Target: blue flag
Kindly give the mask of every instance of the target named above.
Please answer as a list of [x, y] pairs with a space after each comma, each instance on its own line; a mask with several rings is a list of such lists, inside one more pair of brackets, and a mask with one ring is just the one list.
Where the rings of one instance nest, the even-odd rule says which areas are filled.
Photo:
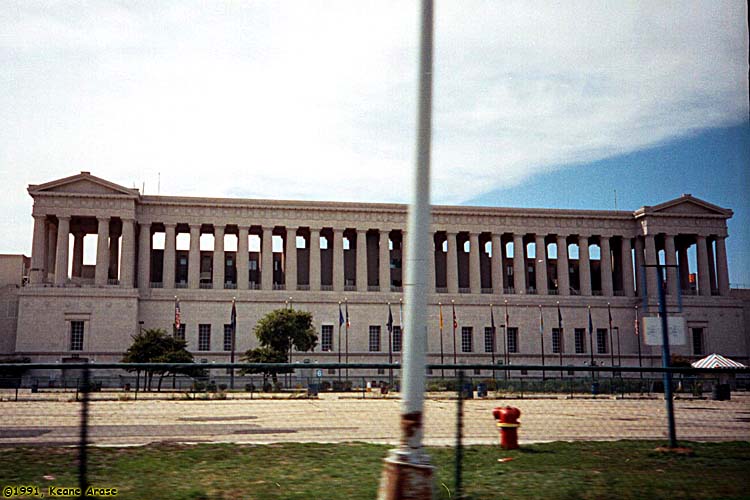
[[592, 335], [593, 335], [593, 323], [592, 321], [591, 310], [589, 306], [588, 311], [588, 324], [589, 334]]
[[341, 327], [344, 323], [345, 322], [341, 307], [341, 303], [339, 301], [339, 327]]
[[235, 332], [236, 330], [237, 315], [235, 302], [233, 299], [230, 317], [230, 325], [231, 323], [232, 332]]

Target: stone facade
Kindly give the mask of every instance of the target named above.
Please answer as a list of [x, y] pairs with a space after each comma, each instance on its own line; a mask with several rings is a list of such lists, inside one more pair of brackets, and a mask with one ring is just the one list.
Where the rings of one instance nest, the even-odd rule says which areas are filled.
[[[38, 361], [58, 361], [80, 356], [98, 361], [118, 360], [140, 327], [173, 329], [175, 298], [179, 298], [186, 341], [198, 360], [227, 361], [223, 328], [229, 321], [232, 298], [237, 299], [237, 351], [257, 345], [252, 330], [257, 320], [272, 309], [288, 306], [312, 311], [319, 337], [332, 331], [330, 349], [302, 355], [316, 361], [338, 361], [339, 308], [348, 309], [351, 323], [349, 330], [349, 361], [388, 361], [388, 302], [399, 326], [399, 302], [402, 297], [402, 263], [406, 261], [406, 206], [393, 204], [345, 203], [148, 196], [85, 173], [28, 188], [34, 200], [34, 228], [29, 285], [18, 292], [18, 320], [15, 352]], [[688, 344], [673, 347], [673, 353], [691, 357], [716, 351], [747, 363], [749, 346], [742, 300], [730, 293], [725, 242], [730, 211], [685, 194], [676, 200], [630, 212], [434, 206], [432, 216], [433, 251], [430, 255], [428, 361], [440, 362], [440, 311], [442, 307], [444, 361], [451, 362], [454, 356], [453, 307], [456, 312], [456, 357], [459, 362], [487, 363], [504, 357], [506, 339], [516, 348], [509, 355], [512, 364], [541, 362], [540, 314], [543, 319], [544, 351], [548, 363], [558, 363], [561, 338], [564, 365], [589, 363], [592, 344], [597, 364], [638, 365], [638, 337], [634, 335], [635, 316], [655, 315], [658, 278], [655, 269], [640, 267], [660, 260], [670, 266], [665, 277], [669, 309], [686, 319]], [[642, 359], [645, 366], [660, 363], [658, 348], [641, 345]], [[84, 264], [85, 246], [96, 241], [96, 263]], [[558, 307], [563, 320], [562, 335], [551, 331], [558, 327]], [[492, 349], [491, 310], [496, 329], [494, 354]], [[588, 334], [589, 309], [594, 329], [593, 339]], [[649, 311], [643, 311], [644, 295]]]

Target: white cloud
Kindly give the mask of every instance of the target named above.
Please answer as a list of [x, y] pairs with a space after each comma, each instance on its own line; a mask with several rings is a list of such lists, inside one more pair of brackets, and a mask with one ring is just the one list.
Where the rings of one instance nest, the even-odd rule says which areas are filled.
[[[128, 186], [146, 181], [146, 193], [154, 193], [160, 171], [162, 194], [397, 201], [406, 200], [413, 159], [416, 104], [417, 8], [413, 2], [170, 2], [86, 3], [21, 1], [0, 6], [0, 173], [6, 184], [0, 207], [10, 218], [5, 251], [29, 251], [31, 224], [25, 186], [85, 170]], [[495, 188], [516, 184], [542, 170], [636, 150], [704, 128], [735, 123], [748, 117], [746, 3], [742, 2], [486, 2], [438, 2], [436, 27], [433, 201], [453, 204]]]

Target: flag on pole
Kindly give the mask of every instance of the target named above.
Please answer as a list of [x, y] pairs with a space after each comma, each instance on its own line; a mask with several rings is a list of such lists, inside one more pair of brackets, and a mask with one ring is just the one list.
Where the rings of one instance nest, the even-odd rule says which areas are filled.
[[400, 300], [399, 317], [399, 327], [400, 325], [402, 336], [404, 332], [403, 319], [403, 302], [404, 301]]
[[236, 330], [237, 315], [235, 301], [233, 298], [232, 303], [230, 318], [230, 322], [233, 334]]
[[175, 303], [174, 307], [175, 309], [174, 314], [174, 318], [175, 330], [179, 330], [181, 323], [181, 315], [180, 304], [179, 300], [177, 296], [175, 296]]
[[348, 302], [345, 302], [345, 309], [346, 327], [349, 328], [350, 328], [351, 324], [350, 321], [350, 317], [348, 311]]
[[455, 308], [455, 304], [452, 304], [452, 313], [453, 325], [453, 329], [457, 329], [458, 326], [456, 313]]
[[557, 304], [558, 322], [558, 328], [561, 329], [562, 329], [563, 325], [563, 321], [560, 308], [559, 303]]
[[609, 303], [608, 304], [608, 321], [611, 329], [612, 322], [611, 307]]
[[505, 321], [506, 329], [508, 328], [509, 324], [509, 314], [507, 304], [506, 302], [505, 309]]
[[542, 335], [544, 334], [544, 330], [543, 311], [541, 304], [539, 307], [540, 317], [540, 335]]
[[496, 328], [495, 324], [493, 308], [491, 304], [490, 306], [491, 318], [491, 326], [492, 340], [491, 347], [493, 354], [495, 350], [495, 344]]
[[588, 308], [588, 326], [589, 334], [592, 335], [593, 335], [593, 325], [590, 305]]
[[634, 325], [634, 332], [636, 336], [639, 336], [639, 322], [638, 313], [638, 309], [636, 306]]
[[439, 327], [442, 331], [444, 325], [442, 309], [442, 305], [443, 304], [439, 303]]
[[343, 325], [345, 321], [341, 307], [341, 302], [339, 302], [339, 327], [341, 327]]
[[388, 332], [391, 333], [393, 332], [393, 317], [390, 303], [388, 303], [388, 319], [386, 324]]

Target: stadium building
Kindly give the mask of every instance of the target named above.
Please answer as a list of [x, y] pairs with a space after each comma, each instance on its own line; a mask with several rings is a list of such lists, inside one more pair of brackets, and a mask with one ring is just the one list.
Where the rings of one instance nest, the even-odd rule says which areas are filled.
[[[175, 334], [183, 337], [198, 361], [227, 362], [231, 345], [230, 312], [234, 298], [237, 312], [236, 352], [257, 346], [253, 328], [259, 318], [275, 308], [292, 307], [311, 311], [320, 340], [314, 352], [295, 354], [295, 360], [338, 362], [340, 352], [352, 362], [385, 362], [401, 350], [401, 307], [407, 207], [399, 204], [349, 203], [153, 196], [83, 173], [27, 188], [33, 199], [34, 230], [31, 257], [1, 256], [3, 310], [0, 355], [63, 363], [83, 359], [99, 362], [119, 361], [139, 328], [163, 328], [171, 333], [179, 303], [180, 326]], [[672, 353], [693, 359], [715, 351], [747, 364], [750, 346], [748, 297], [744, 290], [730, 290], [725, 241], [730, 211], [686, 194], [674, 200], [632, 211], [529, 209], [462, 206], [433, 206], [431, 230], [434, 252], [430, 252], [428, 361], [470, 363], [541, 363], [543, 351], [546, 363], [579, 366], [591, 363], [654, 366], [660, 365], [660, 347], [648, 345], [642, 318], [656, 316], [658, 277], [652, 265], [660, 262], [669, 266], [665, 286], [670, 317], [681, 328], [685, 343], [672, 346]], [[389, 306], [393, 319], [392, 337], [388, 330]]]

